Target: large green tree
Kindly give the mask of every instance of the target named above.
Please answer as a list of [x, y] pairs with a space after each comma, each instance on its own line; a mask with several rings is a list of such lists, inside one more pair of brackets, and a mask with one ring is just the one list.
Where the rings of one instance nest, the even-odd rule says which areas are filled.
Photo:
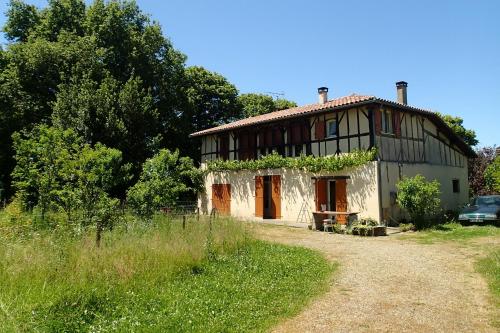
[[238, 100], [241, 106], [242, 110], [242, 115], [245, 117], [250, 117], [263, 114], [269, 113], [275, 111], [289, 108], [298, 106], [295, 102], [280, 98], [275, 100], [270, 96], [265, 94], [249, 93], [238, 95]]
[[0, 180], [8, 187], [14, 163], [11, 137], [12, 133], [39, 123], [53, 123], [62, 128], [72, 128], [91, 145], [99, 141], [123, 151], [124, 160], [133, 162], [138, 172], [142, 162], [161, 146], [178, 147], [180, 115], [187, 104], [184, 95], [184, 55], [174, 49], [169, 40], [163, 36], [160, 26], [143, 13], [133, 1], [106, 1], [98, 0], [87, 6], [83, 0], [50, 0], [45, 8], [39, 9], [18, 0], [11, 0], [7, 15], [7, 21], [4, 30], [10, 43], [4, 51], [0, 51]]
[[[186, 97], [185, 106], [179, 116], [180, 123], [178, 128], [179, 134], [177, 139], [182, 145], [180, 147], [183, 153], [194, 158], [199, 158], [199, 143], [195, 140], [188, 139], [188, 134], [198, 131], [226, 123], [241, 117], [241, 110], [237, 101], [238, 93], [237, 88], [221, 75], [199, 66], [194, 66], [186, 68], [183, 86], [184, 93]], [[169, 147], [176, 147], [174, 144]]]
[[477, 145], [478, 141], [476, 137], [476, 134], [474, 130], [466, 129], [463, 125], [463, 120], [461, 117], [441, 114], [442, 113], [437, 113], [452, 130], [467, 144], [472, 147]]

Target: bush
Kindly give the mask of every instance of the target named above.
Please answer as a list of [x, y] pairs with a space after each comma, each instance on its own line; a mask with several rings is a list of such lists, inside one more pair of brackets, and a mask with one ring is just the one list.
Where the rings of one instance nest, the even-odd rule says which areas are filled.
[[334, 223], [332, 228], [335, 233], [342, 234], [346, 231], [345, 230], [342, 226], [342, 225], [338, 223]]
[[431, 222], [438, 212], [440, 205], [440, 183], [436, 180], [429, 182], [423, 176], [419, 174], [411, 178], [405, 178], [396, 184], [398, 190], [397, 203], [409, 214], [411, 221], [417, 229], [422, 229], [428, 227], [432, 224]]
[[484, 175], [487, 190], [491, 193], [500, 193], [500, 156], [497, 156], [493, 161], [486, 169]]
[[373, 235], [373, 227], [379, 225], [377, 221], [375, 219], [371, 218], [364, 218], [357, 221], [353, 222], [351, 230], [352, 234], [364, 236]]
[[399, 226], [399, 230], [402, 232], [413, 231], [415, 228], [413, 224], [411, 223], [401, 223]]
[[137, 183], [128, 190], [127, 197], [128, 203], [137, 214], [143, 217], [149, 218], [162, 207], [173, 206], [177, 201], [189, 198], [192, 199], [196, 197], [197, 192], [202, 190], [204, 185], [203, 172], [194, 166], [193, 160], [188, 157], [179, 157], [179, 151], [171, 152], [165, 148], [152, 158], [147, 160], [143, 165], [143, 170]]

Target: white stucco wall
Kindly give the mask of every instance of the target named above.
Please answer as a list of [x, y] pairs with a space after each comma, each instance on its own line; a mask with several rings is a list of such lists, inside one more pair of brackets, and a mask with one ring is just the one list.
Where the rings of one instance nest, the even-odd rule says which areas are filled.
[[[391, 202], [390, 193], [396, 191], [396, 184], [402, 177], [412, 177], [418, 174], [423, 175], [428, 181], [437, 180], [441, 185], [441, 199], [443, 210], [456, 209], [468, 202], [469, 193], [468, 182], [467, 167], [458, 167], [420, 163], [411, 163], [413, 164], [403, 163], [399, 164], [395, 162], [380, 162], [381, 172], [381, 180], [380, 178], [382, 206], [384, 217], [392, 216], [396, 220], [400, 218], [401, 214], [399, 208]], [[453, 179], [459, 179], [460, 193], [453, 193], [452, 182]]]
[[[231, 184], [231, 216], [248, 219], [255, 219], [255, 176], [281, 175], [281, 207], [282, 221], [296, 223], [304, 202], [310, 212], [315, 211], [314, 182], [311, 178], [320, 175], [302, 171], [292, 170], [275, 169], [273, 170], [226, 172], [211, 173], [207, 175], [205, 183], [206, 191], [199, 198], [199, 205], [202, 212], [206, 214], [212, 210], [212, 184]], [[379, 200], [377, 186], [377, 162], [371, 162], [363, 166], [353, 169], [332, 173], [322, 173], [321, 176], [351, 176], [347, 181], [347, 191], [348, 211], [360, 212], [360, 217], [371, 217], [378, 220], [379, 214]]]

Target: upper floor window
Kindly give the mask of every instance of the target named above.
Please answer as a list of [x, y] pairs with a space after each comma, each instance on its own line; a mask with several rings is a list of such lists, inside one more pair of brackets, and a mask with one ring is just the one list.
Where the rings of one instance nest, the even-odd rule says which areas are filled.
[[336, 120], [328, 120], [326, 124], [327, 133], [327, 137], [336, 137], [337, 135], [337, 124]]
[[460, 191], [460, 186], [459, 179], [452, 179], [452, 185], [453, 193], [459, 193]]
[[392, 134], [394, 134], [393, 122], [392, 115], [391, 111], [387, 110], [382, 110], [381, 113], [381, 122], [382, 128], [381, 128], [383, 133]]

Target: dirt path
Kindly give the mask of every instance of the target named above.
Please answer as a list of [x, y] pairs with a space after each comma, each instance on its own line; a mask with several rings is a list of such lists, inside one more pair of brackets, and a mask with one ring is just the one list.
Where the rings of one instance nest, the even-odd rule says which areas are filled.
[[456, 248], [449, 245], [423, 245], [408, 241], [399, 241], [396, 234], [389, 237], [367, 238], [328, 234], [284, 227], [256, 226], [256, 234], [262, 239], [303, 246], [319, 250], [324, 253], [328, 259], [338, 261], [340, 268], [330, 285], [329, 291], [311, 304], [300, 314], [276, 327], [274, 332], [498, 332], [488, 324], [493, 310], [488, 302], [487, 285], [480, 275], [474, 272], [473, 262], [477, 255], [466, 248]]

